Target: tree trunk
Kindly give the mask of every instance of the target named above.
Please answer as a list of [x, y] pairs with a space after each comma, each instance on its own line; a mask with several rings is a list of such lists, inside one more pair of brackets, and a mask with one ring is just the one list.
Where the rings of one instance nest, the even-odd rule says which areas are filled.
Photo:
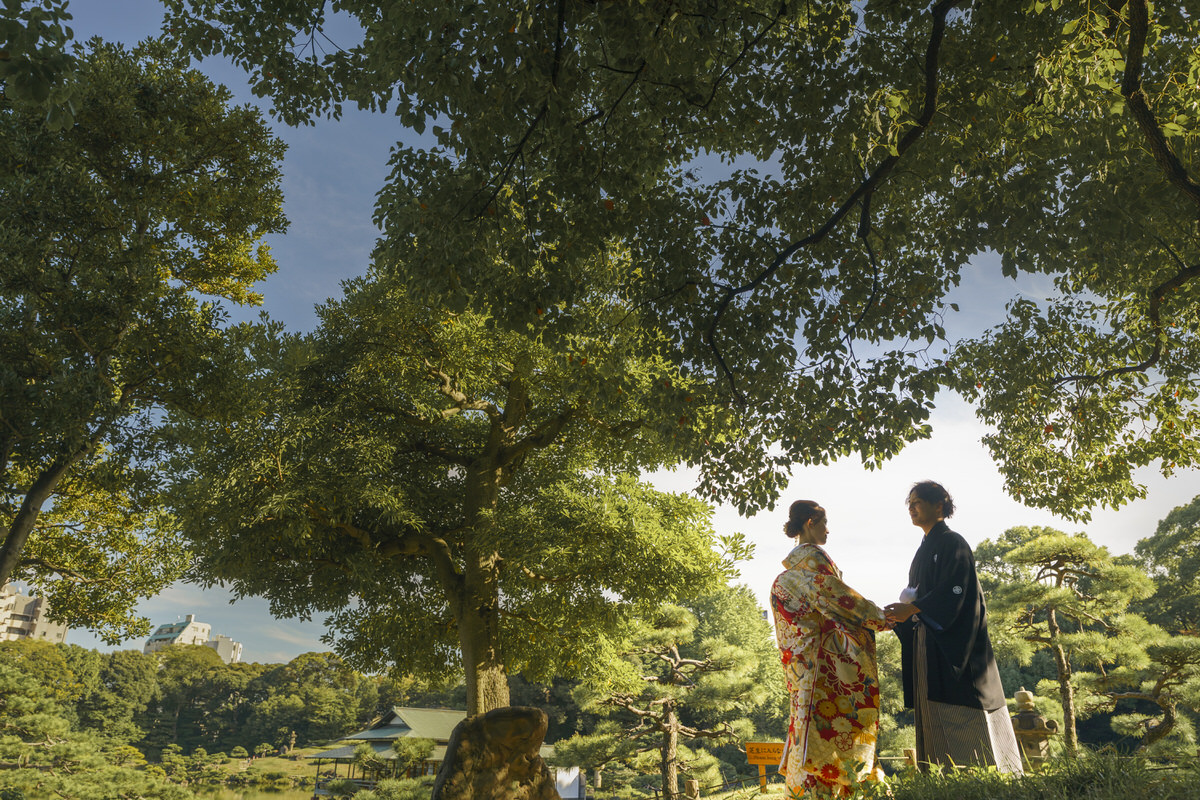
[[1156, 742], [1166, 737], [1175, 727], [1177, 720], [1177, 710], [1176, 703], [1163, 700], [1158, 702], [1163, 711], [1163, 718], [1155, 723], [1154, 719], [1148, 722], [1146, 735], [1142, 744], [1138, 749], [1143, 750], [1148, 748]]
[[475, 715], [509, 705], [507, 677], [499, 640], [499, 580], [498, 559], [494, 553], [487, 556], [470, 556], [465, 571], [466, 588], [462, 614], [458, 621], [467, 690], [468, 714]]
[[1064, 713], [1064, 725], [1063, 740], [1066, 753], [1073, 756], [1077, 751], [1078, 745], [1073, 688], [1070, 681], [1072, 673], [1070, 663], [1060, 642], [1061, 630], [1057, 622], [1055, 610], [1052, 606], [1047, 612], [1048, 631], [1051, 642], [1051, 649], [1056, 663], [1061, 700]]
[[663, 794], [664, 800], [678, 800], [678, 756], [679, 722], [676, 710], [673, 704], [669, 703], [664, 706], [663, 724], [664, 728], [664, 736], [661, 751], [661, 773], [663, 784]]
[[58, 484], [73, 464], [83, 455], [83, 451], [71, 457], [61, 458], [40, 474], [29, 489], [21, 506], [14, 518], [0, 548], [0, 586], [5, 584], [19, 565], [22, 551], [33, 530], [43, 505], [50, 498]]
[[490, 514], [496, 507], [502, 470], [490, 464], [470, 466], [466, 489], [466, 517], [473, 523], [471, 533], [465, 542], [464, 587], [457, 622], [468, 696], [468, 714], [475, 715], [509, 705], [509, 689], [500, 640], [500, 557], [494, 550], [482, 549], [476, 545], [490, 524]]

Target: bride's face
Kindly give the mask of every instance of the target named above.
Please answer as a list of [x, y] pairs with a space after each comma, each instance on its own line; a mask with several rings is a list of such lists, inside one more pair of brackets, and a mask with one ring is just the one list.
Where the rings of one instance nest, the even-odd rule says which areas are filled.
[[824, 545], [828, 537], [827, 516], [824, 508], [818, 506], [815, 510], [817, 514], [805, 522], [799, 537], [800, 541], [811, 544]]

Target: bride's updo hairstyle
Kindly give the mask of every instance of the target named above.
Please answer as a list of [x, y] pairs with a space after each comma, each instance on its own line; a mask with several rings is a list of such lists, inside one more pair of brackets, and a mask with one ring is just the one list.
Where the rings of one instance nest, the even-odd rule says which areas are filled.
[[789, 517], [783, 528], [783, 532], [790, 538], [794, 538], [800, 534], [806, 522], [820, 515], [819, 504], [814, 501], [806, 500], [798, 500], [791, 505], [789, 511]]

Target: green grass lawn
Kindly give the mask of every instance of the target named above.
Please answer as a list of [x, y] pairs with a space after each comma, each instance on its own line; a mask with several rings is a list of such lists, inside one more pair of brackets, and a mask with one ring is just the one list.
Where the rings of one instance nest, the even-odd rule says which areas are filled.
[[[1139, 759], [1102, 754], [1087, 753], [1075, 759], [1061, 759], [1040, 772], [1014, 778], [994, 772], [966, 770], [946, 775], [902, 775], [891, 778], [886, 787], [869, 785], [855, 794], [856, 800], [961, 800], [1200, 800], [1200, 768], [1193, 764], [1178, 768], [1155, 765]], [[704, 796], [704, 800], [786, 800], [786, 791], [781, 784], [769, 784], [767, 793], [760, 793], [757, 786]]]
[[[263, 774], [272, 773], [284, 773], [289, 777], [314, 778], [316, 774], [316, 766], [314, 761], [303, 757], [322, 751], [324, 747], [297, 748], [286, 756], [269, 756], [250, 760], [244, 759], [233, 759], [221, 766], [222, 770], [230, 774], [251, 771]], [[322, 768], [330, 768], [326, 763]]]

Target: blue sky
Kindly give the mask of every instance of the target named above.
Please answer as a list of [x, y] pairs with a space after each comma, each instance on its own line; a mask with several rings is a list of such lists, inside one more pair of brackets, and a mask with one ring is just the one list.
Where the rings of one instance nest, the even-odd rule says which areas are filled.
[[[1078, 525], [1020, 505], [1003, 494], [1001, 479], [979, 440], [986, 430], [976, 422], [968, 404], [944, 394], [933, 417], [934, 437], [911, 446], [881, 470], [867, 473], [856, 460], [795, 470], [783, 504], [800, 497], [821, 501], [831, 517], [828, 550], [850, 584], [881, 604], [895, 599], [906, 582], [908, 565], [921, 533], [909, 524], [903, 501], [913, 481], [928, 478], [944, 481], [960, 507], [952, 526], [974, 544], [1016, 525], [1047, 525], [1071, 532], [1086, 530], [1093, 540], [1117, 552], [1129, 552], [1174, 507], [1188, 503], [1200, 490], [1195, 470], [1166, 480], [1150, 468], [1139, 475], [1149, 488], [1148, 497], [1117, 511], [1098, 511], [1088, 525]], [[396, 140], [412, 136], [393, 117], [348, 111], [342, 120], [296, 129], [276, 124], [276, 133], [289, 144], [284, 164], [285, 211], [292, 224], [288, 233], [269, 242], [281, 269], [262, 286], [265, 310], [294, 330], [309, 330], [315, 325], [314, 305], [338, 294], [340, 281], [365, 272], [376, 233], [371, 218], [375, 193], [384, 180], [389, 149]], [[271, 618], [266, 602], [253, 597], [232, 603], [229, 592], [179, 584], [138, 607], [156, 626], [192, 614], [218, 632], [243, 642], [245, 661], [280, 662], [307, 651], [329, 649], [318, 640], [324, 628], [316, 621]], [[984, 259], [967, 271], [953, 298], [962, 310], [947, 321], [951, 336], [980, 330], [1001, 320], [1005, 301], [1019, 293], [1042, 299], [1053, 292], [1046, 280], [1036, 277], [1016, 282], [1000, 277], [998, 268]], [[157, 32], [162, 14], [158, 0], [70, 0], [76, 38], [97, 36], [130, 44]], [[744, 520], [731, 508], [718, 508], [714, 520], [719, 532], [743, 531], [757, 547], [756, 557], [742, 567], [743, 580], [754, 589], [764, 606], [771, 582], [790, 546], [780, 531], [786, 512], [766, 512]], [[254, 102], [239, 70], [211, 59], [200, 68], [233, 91], [238, 102]], [[683, 471], [652, 476], [660, 488], [681, 491], [694, 487], [694, 475]], [[67, 642], [109, 650], [85, 631], [71, 631]], [[121, 646], [141, 648], [140, 639]]]

